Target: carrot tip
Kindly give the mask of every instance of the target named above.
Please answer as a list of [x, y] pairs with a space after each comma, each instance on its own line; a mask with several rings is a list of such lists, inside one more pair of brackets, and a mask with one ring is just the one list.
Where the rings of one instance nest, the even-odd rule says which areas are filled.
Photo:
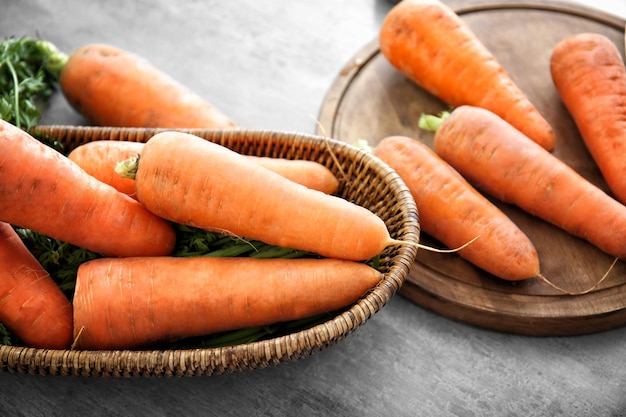
[[612, 270], [619, 259], [620, 258], [615, 258], [609, 268], [601, 278], [593, 285], [589, 288], [583, 291], [575, 292], [569, 291], [555, 284], [541, 274], [538, 274], [537, 278], [552, 287], [558, 291], [571, 296], [583, 295], [588, 293], [596, 289], [608, 276]]
[[451, 249], [444, 249], [436, 248], [418, 243], [404, 241], [398, 240], [392, 240], [392, 243], [398, 245], [407, 245], [414, 246], [418, 248], [433, 252], [440, 253], [455, 253], [463, 249], [471, 244], [481, 236], [479, 235], [469, 241], [459, 247]]
[[79, 331], [75, 337], [73, 342], [71, 346], [70, 345], [70, 350], [72, 350], [76, 349], [77, 346], [81, 336], [84, 329], [84, 326], [81, 326]]

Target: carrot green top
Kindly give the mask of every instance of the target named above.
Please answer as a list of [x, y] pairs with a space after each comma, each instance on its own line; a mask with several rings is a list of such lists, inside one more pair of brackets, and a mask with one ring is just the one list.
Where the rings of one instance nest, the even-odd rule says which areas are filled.
[[39, 122], [42, 107], [46, 105], [50, 97], [57, 86], [60, 73], [67, 62], [68, 56], [57, 49], [51, 42], [27, 37], [9, 38], [0, 43], [0, 118], [17, 126], [28, 130]]

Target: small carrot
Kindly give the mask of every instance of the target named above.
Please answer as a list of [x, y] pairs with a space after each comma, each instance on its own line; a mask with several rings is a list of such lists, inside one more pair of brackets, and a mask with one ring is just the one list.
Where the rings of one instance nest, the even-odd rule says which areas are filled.
[[504, 202], [514, 204], [531, 214], [557, 226], [571, 234], [586, 240], [605, 252], [617, 258], [626, 259], [626, 248], [623, 237], [626, 233], [626, 207], [588, 181], [563, 162], [531, 140], [504, 120], [488, 110], [469, 106], [457, 107], [442, 123], [435, 133], [435, 151], [471, 183]]
[[60, 87], [68, 102], [87, 119], [96, 125], [121, 127], [210, 128], [236, 128], [236, 124], [218, 109], [172, 77], [157, 68], [144, 58], [137, 55], [106, 44], [89, 44], [78, 49], [69, 56], [60, 74]]
[[286, 178], [225, 147], [184, 132], [167, 131], [156, 134], [148, 140], [135, 164], [121, 164], [135, 179], [136, 198], [158, 216], [176, 223], [263, 241], [268, 244], [316, 253], [326, 257], [356, 260], [365, 260], [380, 254], [386, 247], [399, 242], [391, 238], [383, 220], [368, 209], [336, 196], [309, 189]]
[[[86, 143], [75, 148], [69, 153], [68, 157], [91, 175], [103, 182], [112, 186], [123, 193], [134, 196], [135, 192], [134, 180], [128, 178], [124, 178], [115, 171], [116, 164], [141, 153], [144, 143], [140, 142], [111, 140], [99, 140]], [[261, 165], [291, 180], [311, 188], [330, 194], [334, 193], [338, 189], [339, 182], [333, 173], [323, 165], [314, 161], [304, 160], [290, 160], [283, 158], [276, 158], [252, 156], [246, 156]]]
[[564, 104], [572, 116], [580, 132], [585, 144], [598, 166], [609, 187], [618, 200], [626, 204], [626, 182], [623, 177], [626, 172], [626, 99], [626, 69], [619, 51], [613, 42], [603, 35], [592, 33], [582, 33], [562, 39], [553, 50], [550, 62], [551, 76]]
[[497, 61], [493, 55], [453, 10], [438, 0], [405, 0], [393, 7], [384, 20], [379, 35], [380, 50], [390, 63], [409, 79], [451, 106], [470, 105], [486, 108], [499, 115], [549, 151], [554, 150], [555, 134], [550, 125]]
[[420, 229], [452, 248], [460, 246], [478, 237], [474, 242], [458, 252], [461, 256], [480, 268], [498, 277], [508, 280], [518, 280], [538, 277], [540, 273], [538, 254], [529, 238], [498, 208], [474, 188], [455, 170], [424, 144], [412, 138], [401, 136], [384, 137], [376, 146], [373, 153], [395, 170], [408, 187], [416, 203], [420, 217]]
[[108, 140], [99, 140], [88, 142], [75, 148], [68, 154], [68, 158], [74, 162], [89, 174], [99, 180], [113, 187], [117, 190], [127, 195], [134, 196], [135, 190], [134, 180], [129, 178], [124, 178], [118, 174], [115, 170], [116, 163], [137, 155], [142, 151], [144, 143], [140, 142]]
[[0, 220], [24, 228], [33, 230], [55, 239], [61, 240], [104, 255], [115, 256], [166, 255], [173, 250], [176, 238], [174, 229], [170, 223], [154, 215], [138, 202], [90, 176], [77, 165], [58, 152], [38, 141], [24, 131], [7, 122], [0, 121], [0, 147], [4, 150], [0, 155]]
[[327, 168], [323, 165], [317, 162], [308, 160], [291, 160], [283, 158], [264, 157], [256, 156], [246, 156], [262, 166], [290, 180], [303, 185], [311, 189], [320, 191], [330, 195], [337, 191], [339, 184], [337, 177]]
[[224, 331], [266, 325], [309, 317], [343, 308], [357, 301], [380, 281], [382, 274], [373, 268], [361, 263], [331, 259], [270, 259], [198, 257], [186, 258], [164, 257], [142, 257], [138, 258], [103, 258], [84, 263], [79, 267], [74, 298], [74, 329], [75, 347], [83, 349], [105, 349], [132, 348]]
[[72, 306], [70, 302], [50, 276], [26, 247], [11, 225], [0, 221], [0, 321], [23, 342], [29, 347], [53, 349], [63, 349], [69, 347], [72, 341], [73, 319]]

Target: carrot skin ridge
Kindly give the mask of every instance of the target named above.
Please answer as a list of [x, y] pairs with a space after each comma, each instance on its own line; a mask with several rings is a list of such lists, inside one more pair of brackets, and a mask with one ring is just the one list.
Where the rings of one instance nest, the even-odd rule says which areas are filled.
[[549, 151], [553, 150], [556, 137], [551, 126], [506, 72], [493, 55], [454, 11], [438, 0], [407, 0], [399, 3], [391, 9], [383, 22], [379, 35], [380, 51], [398, 71], [430, 93], [452, 106], [471, 105], [488, 109], [505, 119]]
[[300, 319], [346, 307], [361, 298], [381, 280], [382, 273], [362, 263], [332, 259], [288, 259], [139, 257], [135, 258], [103, 258], [84, 263], [79, 269], [74, 300], [74, 326], [75, 346], [80, 349], [105, 349], [132, 348], [197, 336]]
[[[135, 197], [135, 186], [133, 178], [124, 178], [115, 170], [116, 164], [140, 154], [144, 146], [143, 142], [108, 140], [100, 140], [86, 143], [75, 148], [69, 153], [68, 158], [76, 163], [91, 175], [103, 182], [130, 196]], [[323, 165], [314, 161], [252, 156], [247, 157], [271, 170], [293, 181], [328, 194], [336, 193], [340, 182], [331, 171]]]
[[135, 181], [137, 199], [158, 216], [176, 223], [262, 241], [267, 244], [312, 252], [326, 257], [355, 260], [367, 260], [377, 255], [394, 242], [381, 218], [365, 208], [336, 196], [309, 189], [278, 174], [225, 147], [190, 134], [172, 131], [159, 133], [148, 140], [139, 159]]
[[626, 69], [619, 51], [612, 41], [602, 35], [593, 33], [582, 33], [562, 39], [553, 50], [550, 62], [551, 75], [555, 86], [562, 100], [575, 122], [588, 149], [612, 192], [621, 203], [626, 203], [626, 182], [623, 177], [626, 172], [626, 99]]
[[106, 44], [88, 44], [73, 52], [69, 57], [60, 75], [59, 80], [62, 92], [72, 106], [88, 120], [94, 124], [102, 126], [131, 127], [188, 128], [221, 128], [228, 129], [237, 128], [236, 124], [217, 108], [182, 84], [153, 65], [143, 57]]
[[103, 255], [116, 256], [134, 256], [167, 255], [174, 249], [176, 235], [171, 224], [151, 213], [137, 201], [92, 177], [62, 154], [41, 143], [25, 132], [9, 123], [0, 120], [0, 146], [7, 151], [0, 155], [0, 220], [16, 226], [36, 231], [52, 238], [67, 242]]
[[427, 146], [412, 138], [401, 136], [390, 136], [380, 141], [374, 150], [374, 154], [396, 171], [408, 187], [416, 203], [420, 216], [420, 225], [422, 230], [451, 248], [458, 247], [480, 235], [474, 242], [458, 252], [460, 256], [482, 269], [502, 279], [513, 280], [536, 278], [540, 272], [538, 255], [532, 242], [504, 213], [474, 188], [456, 171]]
[[0, 320], [9, 330], [30, 347], [54, 349], [63, 349], [69, 347], [72, 341], [73, 323], [72, 306], [70, 302], [50, 276], [29, 251], [11, 225], [0, 221]]
[[435, 151], [471, 183], [504, 202], [516, 205], [532, 215], [551, 223], [573, 235], [586, 240], [608, 254], [622, 259], [626, 258], [626, 246], [621, 236], [626, 236], [626, 207], [588, 181], [559, 159], [539, 146], [498, 116], [484, 109], [468, 106], [462, 106], [454, 110], [435, 133]]

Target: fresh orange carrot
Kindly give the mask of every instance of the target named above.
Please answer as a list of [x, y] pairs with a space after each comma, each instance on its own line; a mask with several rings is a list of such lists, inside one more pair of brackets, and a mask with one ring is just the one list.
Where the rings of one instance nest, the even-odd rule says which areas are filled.
[[379, 254], [388, 246], [400, 243], [391, 238], [383, 220], [367, 209], [336, 196], [309, 189], [286, 178], [225, 147], [183, 132], [167, 131], [155, 135], [147, 141], [136, 164], [123, 164], [128, 171], [134, 171], [136, 194], [139, 201], [158, 216], [174, 222], [208, 230], [259, 240], [271, 245], [313, 252], [326, 257], [356, 260], [366, 260]]
[[264, 157], [254, 156], [246, 156], [264, 167], [308, 188], [320, 191], [328, 194], [332, 194], [336, 192], [338, 188], [339, 182], [336, 176], [327, 168], [323, 165], [317, 162], [308, 160], [290, 160], [283, 158]]
[[409, 79], [451, 106], [470, 105], [486, 108], [499, 115], [549, 151], [553, 150], [555, 141], [554, 131], [546, 120], [506, 72], [494, 56], [453, 10], [439, 0], [407, 0], [399, 3], [391, 9], [383, 22], [379, 35], [380, 50], [390, 63]]
[[[78, 146], [69, 153], [68, 157], [91, 175], [103, 182], [112, 186], [123, 193], [134, 196], [135, 192], [134, 180], [128, 178], [124, 178], [115, 171], [116, 164], [139, 154], [145, 143], [140, 142], [109, 140], [98, 140]], [[334, 193], [338, 189], [339, 182], [333, 173], [323, 165], [314, 161], [304, 160], [290, 160], [283, 158], [276, 158], [252, 156], [247, 156], [263, 166], [291, 180], [311, 188], [330, 194]]]
[[550, 63], [552, 78], [563, 102], [575, 121], [586, 146], [590, 152], [612, 192], [621, 203], [626, 203], [626, 182], [623, 177], [626, 172], [626, 99], [626, 68], [619, 51], [613, 42], [603, 35], [592, 33], [581, 33], [563, 39], [553, 50]]
[[7, 122], [0, 121], [0, 146], [3, 150], [0, 158], [0, 220], [21, 227], [33, 230], [48, 236], [104, 255], [115, 256], [141, 256], [170, 254], [174, 247], [176, 236], [171, 224], [151, 213], [137, 201], [92, 177], [65, 156], [38, 141], [24, 131]]
[[117, 190], [127, 195], [134, 196], [135, 192], [135, 187], [134, 180], [129, 178], [124, 178], [115, 171], [116, 164], [121, 161], [130, 158], [139, 154], [143, 148], [144, 143], [140, 142], [108, 140], [99, 140], [88, 142], [75, 148], [68, 154], [68, 158], [78, 165], [89, 174], [99, 180], [113, 187]]
[[164, 257], [103, 258], [84, 263], [79, 267], [74, 298], [74, 326], [75, 347], [85, 349], [105, 349], [132, 348], [224, 331], [266, 325], [310, 317], [343, 308], [357, 301], [380, 281], [382, 274], [373, 268], [362, 263], [332, 259], [271, 259], [198, 257], [186, 258]]
[[61, 349], [69, 347], [72, 341], [73, 317], [71, 303], [52, 279], [27, 248], [9, 223], [0, 222], [0, 321], [27, 346], [38, 348]]
[[469, 106], [457, 107], [442, 123], [435, 134], [435, 151], [471, 183], [502, 201], [516, 205], [529, 213], [555, 225], [572, 234], [586, 240], [605, 252], [617, 258], [626, 259], [626, 247], [623, 237], [626, 233], [626, 207], [587, 180], [562, 161], [535, 143], [498, 116], [487, 110]]
[[459, 250], [458, 254], [480, 268], [498, 277], [508, 280], [518, 280], [538, 277], [540, 273], [538, 254], [529, 238], [513, 223], [511, 219], [472, 186], [455, 170], [424, 144], [412, 138], [401, 136], [391, 136], [385, 138], [376, 145], [373, 153], [395, 170], [408, 187], [416, 203], [420, 217], [420, 226], [422, 230], [451, 248], [459, 247], [478, 237], [473, 243]]
[[87, 119], [96, 125], [125, 127], [206, 128], [236, 128], [235, 123], [213, 105], [167, 74], [157, 68], [144, 58], [137, 55], [106, 44], [90, 44], [82, 47], [71, 54], [61, 72], [59, 81], [62, 91], [69, 103]]

